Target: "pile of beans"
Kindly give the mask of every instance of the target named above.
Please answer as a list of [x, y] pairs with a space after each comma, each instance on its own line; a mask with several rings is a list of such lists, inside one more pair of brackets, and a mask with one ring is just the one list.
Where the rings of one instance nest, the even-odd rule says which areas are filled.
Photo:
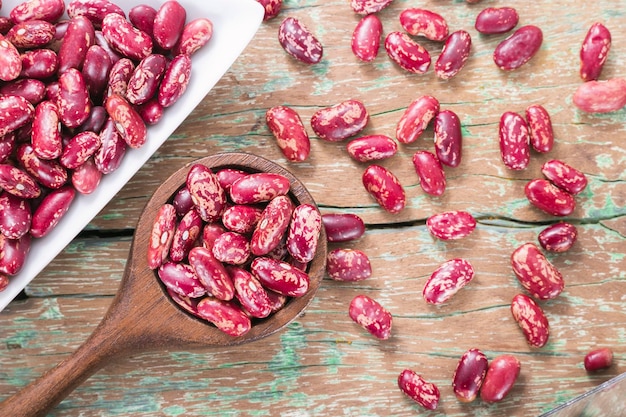
[[[405, 192], [397, 177], [390, 170], [371, 162], [394, 157], [401, 145], [413, 143], [432, 125], [434, 133], [434, 150], [414, 152], [413, 163], [422, 191], [431, 196], [442, 196], [446, 187], [445, 169], [458, 167], [462, 156], [461, 118], [452, 111], [440, 108], [439, 100], [430, 95], [424, 95], [411, 102], [396, 124], [396, 140], [381, 133], [358, 137], [370, 118], [363, 102], [351, 99], [317, 111], [310, 119], [310, 127], [320, 140], [335, 142], [350, 139], [346, 146], [347, 154], [358, 162], [370, 164], [363, 171], [363, 186], [384, 210], [393, 215], [402, 211], [406, 204]], [[461, 30], [451, 32], [444, 17], [426, 9], [408, 8], [400, 13], [399, 20], [405, 32], [391, 32], [383, 37], [383, 25], [377, 13], [390, 4], [391, 0], [352, 0], [350, 4], [355, 13], [363, 15], [353, 31], [351, 46], [354, 56], [364, 62], [374, 61], [382, 44], [389, 58], [402, 69], [415, 74], [426, 74], [431, 66], [431, 54], [414, 39], [421, 37], [444, 44], [434, 67], [434, 74], [441, 79], [453, 78], [460, 73], [471, 52], [471, 38], [468, 32]], [[565, 286], [563, 276], [541, 251], [566, 252], [577, 240], [576, 226], [566, 222], [558, 222], [545, 228], [537, 237], [539, 246], [532, 242], [521, 245], [511, 255], [511, 268], [525, 292], [513, 297], [509, 309], [530, 347], [541, 348], [548, 342], [550, 324], [539, 302], [556, 298]], [[533, 151], [544, 155], [552, 150], [555, 139], [549, 112], [540, 104], [530, 104], [522, 115], [514, 111], [505, 112], [500, 119], [498, 135], [502, 163], [509, 170], [527, 170]], [[580, 48], [581, 76], [584, 83], [575, 94], [574, 103], [579, 109], [589, 112], [606, 112], [619, 110], [626, 105], [626, 81], [619, 79], [597, 82], [610, 47], [610, 32], [597, 22], [590, 29]], [[479, 395], [484, 402], [501, 401], [512, 388], [520, 372], [521, 362], [512, 355], [501, 355], [490, 360], [478, 349], [470, 349], [461, 358], [452, 379], [453, 391], [460, 402], [471, 402]], [[541, 171], [544, 177], [529, 181], [524, 190], [529, 202], [538, 209], [557, 217], [567, 216], [575, 210], [575, 196], [585, 189], [588, 181], [583, 173], [562, 161], [554, 159], [543, 164]], [[281, 105], [269, 109], [266, 114], [267, 124], [283, 154], [291, 162], [305, 161], [310, 153], [310, 141], [305, 124], [294, 109]], [[503, 71], [517, 70], [534, 57], [543, 43], [542, 29], [532, 25], [519, 27], [493, 50], [493, 63]], [[423, 298], [428, 303], [437, 304], [446, 302], [474, 278], [474, 270], [468, 259], [447, 260], [434, 271], [423, 288]], [[303, 23], [289, 16], [279, 28], [278, 41], [288, 54], [305, 64], [313, 65], [321, 61], [324, 47]], [[375, 337], [384, 340], [391, 336], [393, 316], [382, 304], [361, 293], [348, 306], [349, 317]], [[336, 248], [328, 253], [327, 276], [337, 281], [360, 281], [373, 275], [367, 254], [355, 249]], [[427, 228], [436, 239], [447, 240], [463, 239], [473, 231], [477, 223], [470, 213], [461, 210], [433, 214], [426, 221]], [[437, 409], [440, 395], [437, 387], [412, 370], [406, 369], [398, 376], [398, 385], [402, 392], [427, 409]], [[476, 16], [475, 29], [486, 36], [511, 32], [519, 22], [518, 12], [512, 7], [488, 7]], [[321, 216], [330, 243], [359, 239], [366, 230], [363, 222], [357, 215], [328, 213]], [[585, 368], [589, 371], [609, 367], [613, 356], [610, 349], [602, 348], [589, 353], [585, 359]], [[267, 2], [257, 0], [266, 6], [267, 19], [275, 17], [280, 11], [280, 1]]]
[[176, 1], [166, 1], [158, 9], [145, 5], [134, 6], [127, 14], [117, 5], [107, 0], [75, 0], [65, 4], [63, 0], [27, 0], [10, 10], [7, 17], [0, 17], [0, 190], [0, 290], [8, 285], [9, 277], [18, 273], [26, 261], [32, 239], [45, 237], [59, 222], [69, 208], [77, 193], [88, 194], [96, 190], [102, 176], [118, 169], [127, 148], [140, 148], [147, 140], [147, 126], [159, 122], [167, 108], [174, 104], [185, 91], [189, 81], [192, 55], [209, 41], [213, 32], [212, 21], [199, 17], [189, 20], [183, 6]]
[[291, 186], [289, 179], [280, 174], [260, 172], [250, 173], [236, 168], [224, 168], [214, 171], [202, 164], [194, 164], [187, 173], [186, 182], [158, 212], [153, 225], [148, 252], [148, 266], [157, 271], [158, 276], [173, 300], [186, 311], [213, 324], [228, 335], [235, 337], [243, 335], [251, 329], [254, 320], [266, 318], [283, 307], [290, 297], [301, 297], [309, 291], [308, 263], [315, 257], [322, 224], [321, 215], [314, 205], [296, 203], [289, 194]]

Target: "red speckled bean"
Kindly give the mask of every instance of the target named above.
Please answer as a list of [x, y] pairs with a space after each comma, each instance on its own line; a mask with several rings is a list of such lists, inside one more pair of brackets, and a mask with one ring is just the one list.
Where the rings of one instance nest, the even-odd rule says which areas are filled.
[[61, 136], [60, 121], [56, 104], [49, 101], [44, 101], [36, 107], [32, 124], [32, 134], [31, 141], [35, 152], [37, 156], [43, 159], [54, 159], [60, 157], [62, 150], [62, 141]]
[[0, 188], [16, 196], [29, 199], [36, 198], [42, 193], [40, 188], [32, 177], [22, 170], [9, 164], [0, 164]]
[[69, 208], [75, 196], [75, 189], [68, 185], [53, 191], [44, 198], [33, 212], [30, 233], [34, 238], [40, 238], [45, 236], [56, 227]]
[[18, 239], [8, 239], [0, 234], [0, 252], [2, 255], [0, 258], [0, 274], [4, 274], [12, 276], [18, 274], [23, 267], [31, 246], [31, 235], [27, 233]]
[[182, 5], [176, 0], [169, 0], [160, 5], [154, 19], [152, 36], [158, 46], [165, 50], [169, 50], [173, 48], [179, 40], [185, 25], [186, 17], [186, 11]]
[[354, 55], [363, 62], [371, 62], [377, 57], [381, 42], [381, 38], [383, 31], [382, 22], [376, 14], [368, 14], [359, 21], [353, 32], [351, 40], [351, 47]]
[[398, 386], [403, 393], [423, 407], [430, 410], [435, 410], [438, 406], [440, 398], [440, 392], [438, 388], [435, 384], [428, 382], [422, 377], [412, 370], [408, 369], [404, 369], [400, 374], [398, 378]]
[[433, 304], [440, 304], [445, 302], [449, 299], [472, 280], [474, 276], [474, 270], [471, 264], [465, 259], [456, 258], [448, 261], [439, 266], [430, 276], [423, 289], [423, 297], [426, 302]]
[[585, 174], [562, 161], [554, 159], [548, 161], [543, 164], [541, 170], [544, 176], [556, 186], [573, 195], [579, 194], [581, 192], [586, 188], [588, 182]]
[[416, 172], [420, 180], [420, 185], [424, 192], [433, 196], [440, 196], [445, 192], [446, 182], [445, 173], [441, 164], [437, 158], [432, 152], [426, 151], [417, 151], [413, 156], [412, 160]]
[[102, 178], [103, 173], [99, 171], [95, 163], [93, 158], [90, 157], [72, 172], [71, 181], [75, 189], [82, 194], [91, 194], [96, 190]]
[[103, 174], [107, 174], [116, 170], [121, 163], [126, 151], [127, 147], [126, 143], [118, 131], [113, 120], [109, 117], [100, 133], [100, 137], [101, 145], [94, 157], [96, 165]]
[[318, 137], [325, 140], [334, 142], [343, 140], [354, 135], [363, 129], [367, 124], [369, 120], [369, 115], [363, 103], [357, 100], [347, 100], [336, 105], [318, 110], [311, 116], [311, 127]]
[[402, 11], [399, 17], [400, 23], [404, 30], [409, 34], [415, 36], [423, 36], [430, 40], [437, 41], [444, 41], [448, 36], [449, 31], [446, 20], [439, 14], [429, 10], [416, 8], [409, 8]]
[[583, 81], [598, 80], [609, 53], [612, 41], [610, 31], [602, 23], [596, 22], [589, 29], [583, 41], [580, 51], [580, 75]]
[[396, 127], [396, 137], [400, 143], [406, 144], [414, 142], [419, 138], [439, 111], [440, 107], [438, 100], [432, 96], [424, 95], [413, 101], [407, 108], [401, 117]]
[[584, 358], [584, 367], [586, 371], [590, 372], [594, 372], [599, 370], [608, 368], [612, 365], [613, 357], [613, 351], [609, 348], [604, 347], [589, 351]]
[[323, 46], [308, 28], [297, 19], [293, 17], [287, 17], [280, 25], [278, 33], [278, 39], [281, 46], [289, 55], [302, 62], [310, 65], [320, 62], [323, 55]]
[[371, 263], [367, 255], [362, 251], [355, 249], [334, 249], [327, 254], [327, 265], [326, 270], [330, 278], [339, 281], [360, 281], [371, 277], [372, 273]]
[[15, 135], [14, 131], [3, 136], [0, 136], [0, 163], [4, 163], [8, 161], [9, 157], [11, 157], [16, 146]]
[[529, 131], [531, 146], [538, 152], [543, 153], [547, 153], [553, 148], [554, 140], [554, 134], [550, 116], [546, 109], [543, 106], [536, 104], [528, 106], [525, 113]]
[[434, 120], [434, 137], [435, 153], [441, 164], [451, 167], [456, 167], [461, 163], [462, 153], [462, 132], [460, 120], [456, 113], [450, 110], [444, 110], [437, 113]]
[[235, 289], [232, 281], [224, 265], [213, 257], [212, 250], [201, 246], [196, 246], [191, 249], [188, 255], [189, 263], [192, 267], [200, 281], [207, 290], [209, 294], [220, 300], [228, 301], [234, 297]]
[[30, 122], [34, 114], [34, 108], [32, 104], [23, 97], [14, 95], [0, 95], [0, 136], [4, 136], [20, 128]]
[[516, 10], [511, 7], [488, 7], [483, 10], [477, 15], [475, 23], [475, 29], [479, 32], [485, 34], [498, 34], [505, 33], [513, 29], [518, 24], [519, 16]]
[[18, 50], [10, 41], [0, 34], [0, 80], [5, 81], [10, 81], [19, 77], [22, 69], [22, 61]]
[[530, 161], [530, 150], [528, 126], [524, 118], [517, 113], [508, 111], [502, 114], [499, 126], [499, 142], [501, 158], [507, 168], [513, 170], [522, 170], [526, 168]]
[[124, 56], [134, 60], [140, 60], [146, 57], [152, 53], [153, 44], [152, 39], [148, 34], [136, 28], [122, 16], [116, 13], [109, 13], [104, 18], [102, 22], [102, 33], [112, 48]]
[[25, 49], [30, 49], [42, 47], [48, 44], [54, 37], [56, 29], [54, 25], [48, 22], [41, 20], [27, 20], [29, 21], [20, 22], [13, 26], [6, 35], [6, 37], [16, 48]]
[[365, 231], [365, 225], [362, 219], [358, 215], [347, 213], [348, 214], [336, 213], [329, 213], [322, 215], [322, 222], [325, 229], [327, 240], [330, 242], [345, 242], [355, 240], [361, 237]]
[[275, 106], [267, 110], [266, 115], [266, 123], [275, 138], [277, 143], [283, 154], [287, 159], [293, 162], [299, 162], [304, 161], [310, 156], [310, 140], [305, 128], [299, 115], [296, 110], [286, 106]]
[[122, 16], [126, 16], [124, 12], [119, 6], [108, 0], [72, 0], [67, 7], [67, 13], [70, 18], [78, 16], [85, 16], [95, 25], [100, 25], [105, 16], [110, 13], [116, 13]]
[[581, 110], [588, 113], [607, 113], [617, 111], [626, 106], [626, 79], [622, 78], [613, 78], [607, 80], [597, 81], [593, 80], [580, 84], [573, 96], [573, 103]]
[[290, 187], [290, 183], [289, 179], [282, 175], [273, 173], [252, 173], [235, 181], [232, 185], [230, 191], [231, 200], [236, 204], [252, 204], [269, 201], [279, 195], [286, 195], [289, 191]]
[[349, 306], [349, 315], [352, 320], [378, 339], [385, 340], [389, 338], [391, 334], [393, 318], [391, 314], [377, 301], [365, 295], [359, 295], [354, 297]]
[[350, 0], [351, 7], [355, 13], [368, 15], [376, 13], [380, 11], [389, 5], [393, 0]]
[[152, 54], [142, 60], [135, 68], [128, 81], [126, 93], [126, 99], [132, 104], [139, 105], [144, 103], [151, 99], [155, 94], [164, 75], [167, 64], [167, 59], [162, 54]]
[[283, 295], [291, 297], [299, 297], [304, 295], [308, 291], [310, 279], [308, 275], [303, 271], [290, 265], [289, 263], [265, 257], [257, 257], [251, 262], [250, 269], [253, 275], [268, 289]]
[[219, 220], [226, 207], [226, 195], [224, 190], [219, 183], [216, 175], [207, 167], [201, 164], [194, 164], [190, 169], [187, 176], [186, 183], [188, 189], [202, 219], [209, 223]]
[[21, 22], [35, 19], [39, 19], [51, 22], [55, 22], [61, 17], [65, 10], [65, 5], [64, 0], [28, 0], [19, 4], [12, 9], [9, 14], [10, 17], [13, 22]]
[[456, 398], [460, 401], [465, 403], [474, 401], [479, 392], [485, 377], [488, 367], [488, 361], [486, 356], [479, 349], [468, 349], [462, 356], [458, 363], [453, 376], [453, 381], [452, 385]]
[[91, 21], [83, 16], [78, 16], [70, 20], [62, 40], [58, 54], [59, 68], [59, 73], [63, 73], [70, 68], [82, 69], [87, 52], [91, 46], [95, 44], [95, 30]]
[[288, 196], [282, 195], [274, 198], [266, 205], [252, 235], [250, 243], [250, 250], [255, 256], [265, 255], [278, 246], [281, 241], [286, 235], [294, 208], [294, 204]]
[[108, 76], [113, 64], [109, 55], [105, 49], [98, 45], [94, 44], [88, 49], [83, 63], [82, 72], [88, 90], [92, 101], [101, 102], [105, 90], [108, 84]]
[[19, 79], [8, 82], [0, 87], [0, 94], [5, 95], [16, 95], [21, 96], [28, 100], [31, 104], [36, 105], [44, 99], [46, 92], [46, 86], [44, 82], [40, 80], [23, 78], [25, 79]]
[[61, 155], [59, 161], [63, 166], [69, 169], [74, 169], [81, 165], [97, 151], [100, 146], [100, 137], [92, 131], [86, 131], [77, 134], [69, 140], [65, 146]]
[[114, 121], [116, 128], [129, 147], [134, 148], [139, 148], [144, 144], [147, 138], [147, 128], [145, 123], [141, 117], [130, 103], [121, 96], [117, 94], [113, 94], [108, 97], [105, 102], [105, 107], [112, 120]]
[[533, 25], [528, 25], [520, 28], [507, 38], [500, 43], [496, 48], [493, 54], [493, 58], [495, 63], [500, 69], [508, 71], [517, 69], [528, 62], [539, 50], [543, 41], [543, 35], [541, 29]]
[[549, 338], [549, 324], [544, 312], [538, 304], [531, 298], [523, 294], [517, 294], [512, 300], [510, 309], [514, 318], [523, 332], [526, 339], [530, 346], [539, 348], [544, 346], [547, 342]]
[[489, 403], [498, 402], [505, 398], [513, 387], [520, 373], [521, 364], [517, 358], [511, 355], [500, 355], [491, 361], [481, 389], [480, 394], [482, 400]]
[[403, 210], [406, 204], [406, 197], [404, 189], [397, 178], [392, 172], [381, 166], [373, 164], [369, 166], [363, 174], [362, 179], [363, 184], [367, 192], [374, 197], [380, 206], [388, 212], [394, 214], [398, 213]]
[[467, 31], [459, 30], [452, 33], [447, 39], [440, 55], [435, 63], [435, 74], [440, 78], [446, 80], [456, 76], [464, 66], [469, 57], [471, 46], [471, 36]]
[[249, 272], [241, 268], [233, 267], [228, 270], [236, 290], [235, 294], [237, 299], [247, 313], [256, 318], [264, 318], [272, 313], [272, 304], [267, 292], [260, 282]]
[[283, 0], [257, 0], [257, 2], [261, 4], [265, 8], [264, 16], [263, 20], [266, 21], [271, 19], [277, 16], [280, 12]]
[[313, 260], [316, 250], [322, 226], [321, 215], [315, 206], [308, 204], [299, 204], [293, 211], [288, 231], [286, 244], [289, 254], [297, 261], [303, 263], [307, 263]]
[[135, 68], [135, 64], [129, 58], [121, 58], [113, 64], [108, 77], [108, 81], [105, 98], [116, 94], [125, 97], [128, 85], [128, 82]]
[[32, 144], [24, 143], [18, 147], [16, 154], [17, 161], [20, 163], [24, 170], [45, 187], [52, 189], [58, 189], [67, 182], [68, 176], [67, 171], [56, 159], [48, 160], [41, 159], [35, 154]]
[[429, 217], [426, 222], [427, 228], [432, 235], [443, 240], [457, 240], [467, 236], [476, 228], [476, 220], [468, 211], [449, 211], [436, 214]]
[[408, 72], [422, 74], [426, 72], [430, 66], [431, 62], [431, 58], [429, 52], [415, 41], [408, 35], [404, 33], [395, 31], [388, 34], [385, 39], [385, 49], [389, 57], [399, 66]]
[[563, 222], [559, 222], [547, 227], [540, 232], [538, 236], [538, 240], [541, 246], [546, 250], [553, 252], [564, 252], [570, 249], [577, 240], [577, 230], [575, 226], [569, 223]]
[[189, 190], [186, 186], [182, 186], [174, 195], [172, 199], [172, 204], [175, 208], [176, 212], [179, 217], [183, 217], [188, 211], [194, 208], [194, 204], [190, 194]]
[[390, 158], [397, 153], [398, 147], [397, 143], [390, 137], [383, 135], [370, 135], [357, 138], [352, 140], [346, 145], [346, 149], [350, 156], [357, 161], [362, 162], [366, 162]]
[[58, 56], [52, 49], [36, 49], [34, 50], [24, 51], [21, 57], [22, 67], [20, 77], [25, 78], [31, 78], [45, 80], [54, 75], [58, 69]]
[[196, 18], [185, 25], [181, 34], [179, 40], [173, 49], [173, 54], [178, 55], [182, 54], [190, 56], [209, 42], [213, 34], [213, 24], [208, 18]]
[[140, 5], [133, 6], [130, 10], [128, 16], [129, 21], [138, 29], [151, 36], [153, 35], [154, 24], [154, 20], [158, 11], [153, 7], [149, 5], [145, 4], [138, 4]]
[[69, 68], [59, 76], [59, 96], [56, 103], [60, 120], [64, 125], [70, 128], [76, 128], [85, 122], [90, 114], [92, 106], [86, 84], [83, 76], [81, 72], [75, 68]]
[[236, 337], [241, 336], [248, 332], [251, 328], [251, 322], [248, 316], [234, 303], [206, 297], [199, 302], [197, 306], [197, 312], [199, 316], [214, 324], [218, 329], [231, 336]]
[[170, 259], [175, 262], [180, 262], [184, 260], [193, 246], [195, 245], [201, 233], [203, 224], [200, 216], [195, 209], [190, 209], [181, 219], [176, 228], [170, 248], [169, 253]]
[[160, 266], [157, 271], [159, 277], [162, 283], [170, 290], [184, 297], [197, 298], [205, 295], [207, 291], [198, 278], [193, 269], [189, 264], [179, 263], [169, 261]]
[[531, 204], [543, 211], [554, 216], [568, 216], [574, 211], [576, 204], [575, 200], [572, 195], [556, 186], [547, 180], [541, 179], [535, 179], [527, 183], [525, 187], [525, 193], [527, 198]]
[[247, 237], [241, 234], [234, 232], [228, 231], [217, 236], [213, 244], [212, 253], [217, 260], [225, 264], [234, 265], [241, 265], [245, 263], [249, 260], [251, 254], [250, 249], [250, 243]]
[[157, 98], [153, 98], [138, 106], [137, 107], [137, 111], [140, 116], [144, 122], [148, 125], [155, 125], [162, 119], [164, 111], [164, 107], [159, 103]]
[[262, 209], [253, 206], [243, 205], [234, 205], [227, 208], [222, 215], [222, 223], [228, 230], [243, 234], [248, 234], [253, 232], [261, 217]]
[[170, 204], [165, 204], [158, 209], [151, 232], [147, 254], [149, 268], [155, 269], [162, 265], [166, 260], [169, 254], [176, 228], [176, 209]]
[[562, 275], [554, 265], [550, 262], [534, 243], [525, 243], [516, 249], [511, 256], [511, 263], [513, 270], [521, 285], [534, 297], [542, 300], [553, 299], [561, 293], [564, 287], [564, 281]]
[[177, 55], [169, 64], [161, 82], [158, 93], [158, 102], [164, 107], [172, 106], [185, 92], [189, 83], [191, 74], [191, 58], [187, 55]]
[[30, 203], [26, 200], [5, 192], [0, 193], [0, 231], [5, 238], [10, 239], [19, 239], [30, 230], [32, 215]]

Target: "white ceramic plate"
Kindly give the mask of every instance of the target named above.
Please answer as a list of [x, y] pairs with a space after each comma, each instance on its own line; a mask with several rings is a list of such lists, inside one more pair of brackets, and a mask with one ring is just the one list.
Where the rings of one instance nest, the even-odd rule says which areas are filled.
[[[165, 111], [164, 117], [157, 125], [149, 127], [147, 143], [140, 148], [127, 151], [120, 167], [112, 173], [104, 176], [97, 190], [89, 195], [77, 195], [70, 209], [56, 228], [46, 237], [34, 240], [26, 263], [18, 275], [11, 277], [8, 287], [0, 293], [0, 311], [71, 242], [74, 238], [105, 206], [186, 118], [220, 79], [246, 47], [260, 26], [263, 16], [263, 7], [254, 0], [178, 0], [187, 10], [187, 20], [199, 17], [208, 17], [213, 23], [213, 36], [207, 45], [192, 56], [192, 74], [188, 88], [179, 101]], [[136, 4], [148, 4], [156, 8], [166, 0], [113, 0], [127, 12]], [[9, 11], [24, 0], [3, 0], [1, 15], [8, 15]]]

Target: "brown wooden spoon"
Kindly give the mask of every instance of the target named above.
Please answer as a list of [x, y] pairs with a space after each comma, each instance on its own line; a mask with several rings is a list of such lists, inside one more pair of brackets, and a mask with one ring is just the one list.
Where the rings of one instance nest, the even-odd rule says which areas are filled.
[[[209, 323], [191, 316], [175, 304], [162, 288], [155, 273], [147, 264], [147, 250], [149, 237], [157, 211], [184, 184], [188, 172], [192, 164], [188, 164], [169, 177], [155, 192], [146, 205], [138, 221], [121, 285], [105, 316], [89, 338], [70, 356], [17, 393], [0, 404], [0, 416], [23, 417], [44, 416], [78, 386], [112, 359], [142, 351], [233, 346], [251, 342], [268, 336], [283, 328], [301, 314], [311, 301], [320, 285], [324, 275], [327, 249], [325, 232], [323, 227], [315, 257], [309, 265], [310, 286], [308, 292], [302, 297], [291, 299], [282, 309], [265, 319], [256, 322], [248, 333], [236, 338], [225, 334]], [[316, 204], [301, 182], [288, 171], [275, 163], [252, 154], [240, 153], [224, 153], [203, 158], [193, 162], [203, 164], [211, 168], [237, 168], [252, 172], [270, 172], [282, 174], [291, 180], [291, 195], [297, 203]]]

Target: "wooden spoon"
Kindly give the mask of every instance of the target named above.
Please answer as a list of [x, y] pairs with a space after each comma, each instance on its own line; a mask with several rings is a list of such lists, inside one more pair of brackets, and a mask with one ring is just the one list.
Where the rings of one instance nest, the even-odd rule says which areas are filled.
[[[248, 333], [239, 337], [229, 336], [209, 323], [191, 316], [176, 305], [163, 289], [154, 271], [147, 267], [147, 250], [149, 238], [157, 211], [184, 184], [188, 172], [192, 164], [188, 164], [169, 177], [155, 192], [146, 205], [138, 221], [121, 285], [105, 316], [89, 338], [68, 358], [14, 395], [0, 404], [0, 416], [23, 417], [44, 416], [78, 386], [112, 359], [142, 351], [174, 349], [220, 347], [239, 345], [266, 337], [283, 328], [301, 314], [311, 301], [320, 285], [324, 274], [327, 250], [325, 233], [323, 226], [315, 257], [309, 265], [310, 287], [307, 293], [302, 297], [291, 299], [282, 309], [265, 319], [256, 322]], [[252, 172], [270, 172], [282, 174], [291, 180], [291, 196], [299, 203], [316, 204], [302, 183], [288, 171], [275, 163], [252, 154], [240, 153], [224, 153], [193, 161], [214, 168], [237, 168]]]

